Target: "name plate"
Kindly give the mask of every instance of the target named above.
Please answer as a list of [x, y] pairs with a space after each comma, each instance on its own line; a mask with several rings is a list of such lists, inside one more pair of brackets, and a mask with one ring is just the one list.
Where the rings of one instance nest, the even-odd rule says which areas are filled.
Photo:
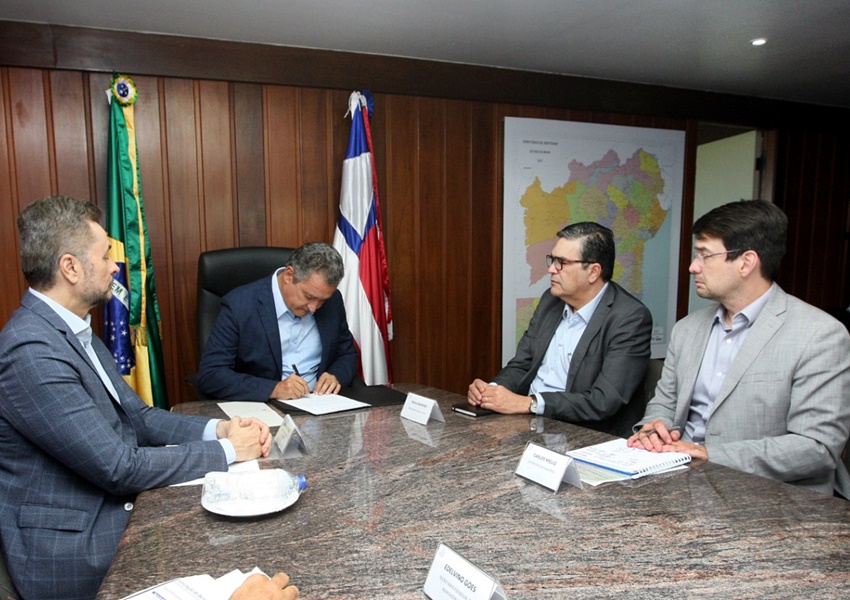
[[290, 415], [286, 415], [273, 439], [272, 450], [270, 454], [270, 458], [290, 458], [299, 456], [309, 454], [303, 434], [297, 426]]
[[435, 400], [431, 399], [412, 393], [408, 393], [403, 407], [401, 413], [401, 417], [415, 422], [424, 425], [430, 420], [446, 422]]
[[499, 582], [441, 542], [436, 552], [423, 589], [426, 596], [432, 600], [507, 600], [507, 597]]
[[562, 481], [580, 489], [584, 489], [574, 460], [570, 457], [530, 442], [526, 446], [516, 471], [516, 474], [557, 492]]

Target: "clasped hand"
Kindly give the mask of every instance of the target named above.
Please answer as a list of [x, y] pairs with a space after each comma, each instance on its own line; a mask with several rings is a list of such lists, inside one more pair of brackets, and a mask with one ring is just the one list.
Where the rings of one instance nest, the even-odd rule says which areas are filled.
[[236, 461], [240, 462], [261, 457], [268, 457], [272, 441], [268, 425], [261, 420], [252, 418], [245, 419], [235, 416], [229, 420], [221, 420], [216, 427], [216, 434], [219, 439], [227, 438], [231, 443], [236, 451]]

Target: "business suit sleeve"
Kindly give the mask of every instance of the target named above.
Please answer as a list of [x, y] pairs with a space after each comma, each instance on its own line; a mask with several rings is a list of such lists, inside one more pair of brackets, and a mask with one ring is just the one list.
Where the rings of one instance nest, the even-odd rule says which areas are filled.
[[[782, 338], [786, 343], [772, 343], [765, 350], [758, 369], [751, 369], [739, 385], [754, 391], [745, 397], [730, 397], [716, 409], [706, 441], [710, 461], [782, 481], [806, 484], [808, 480], [822, 480], [834, 471], [848, 436], [850, 421], [850, 337], [845, 329], [826, 315], [819, 318], [785, 322], [792, 330]], [[725, 442], [725, 430], [731, 430], [738, 428], [738, 436], [746, 439]], [[808, 339], [801, 351], [795, 352], [790, 338]], [[807, 333], [792, 331], [804, 327]], [[790, 359], [795, 361], [794, 365], [784, 364]]]
[[602, 420], [615, 414], [629, 403], [643, 381], [650, 352], [652, 318], [648, 309], [636, 301], [631, 301], [628, 310], [618, 310], [613, 306], [600, 333], [602, 343], [590, 345], [569, 388], [583, 391], [546, 392], [542, 394], [546, 404], [544, 415], [558, 419], [573, 422]]
[[[648, 402], [644, 416], [633, 428], [636, 431], [645, 424], [656, 419], [661, 419], [668, 428], [677, 425], [684, 428], [684, 422], [676, 423], [678, 392], [681, 382], [679, 381], [681, 368], [680, 364], [683, 345], [687, 340], [682, 339], [684, 335], [681, 325], [677, 324], [673, 329], [664, 362], [662, 373], [655, 389], [654, 395]], [[692, 344], [694, 340], [689, 340]]]
[[325, 353], [326, 344], [328, 360], [325, 368], [319, 370], [334, 375], [343, 387], [349, 386], [357, 374], [357, 368], [358, 354], [347, 321], [343, 299], [337, 290], [333, 295], [323, 306], [321, 310], [330, 312], [334, 317], [328, 321], [332, 330], [327, 340], [323, 336], [323, 357]]
[[267, 401], [281, 378], [274, 371], [274, 360], [271, 352], [267, 350], [263, 326], [244, 304], [238, 295], [227, 295], [222, 300], [221, 308], [202, 355], [198, 375], [198, 389], [211, 398], [227, 400], [244, 400]]
[[[53, 459], [104, 491], [117, 496], [134, 494], [144, 490], [201, 477], [208, 471], [227, 469], [224, 450], [217, 441], [200, 442], [207, 419], [183, 416], [148, 408], [124, 382], [113, 377], [122, 398], [122, 406], [116, 409], [94, 370], [68, 346], [71, 342], [55, 332], [50, 336], [36, 330], [8, 345], [6, 355], [0, 364], [0, 391], [4, 399], [3, 415], [20, 435]], [[140, 443], [181, 444], [174, 447], [140, 447]], [[100, 340], [94, 340], [101, 352], [105, 351]], [[130, 421], [122, 424], [122, 417]]]

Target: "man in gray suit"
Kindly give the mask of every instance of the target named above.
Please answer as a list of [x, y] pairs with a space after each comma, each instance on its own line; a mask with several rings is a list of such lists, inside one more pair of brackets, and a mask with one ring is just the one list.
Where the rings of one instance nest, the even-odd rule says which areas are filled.
[[146, 406], [122, 378], [107, 347], [91, 332], [89, 311], [110, 298], [112, 279], [118, 268], [109, 255], [110, 241], [99, 223], [100, 210], [92, 204], [65, 197], [49, 197], [30, 204], [18, 217], [21, 263], [30, 288], [0, 335], [0, 539], [11, 579], [22, 597], [43, 600], [93, 599], [111, 563], [133, 507], [135, 495], [144, 490], [198, 478], [210, 471], [225, 471], [229, 463], [268, 455], [271, 443], [268, 426], [250, 419], [225, 421], [182, 415]]
[[615, 259], [615, 247], [612, 230], [593, 222], [571, 224], [558, 232], [552, 254], [547, 256], [551, 287], [544, 293], [518, 346], [516, 354], [489, 384], [477, 378], [468, 387], [468, 403], [505, 414], [533, 413], [575, 423], [617, 435], [628, 436], [635, 419], [639, 418], [644, 408], [642, 382], [650, 353], [652, 321], [649, 309], [611, 280]]
[[748, 472], [830, 494], [835, 490], [848, 498], [850, 479], [840, 457], [850, 430], [850, 338], [846, 329], [828, 314], [785, 293], [774, 281], [786, 244], [787, 218], [777, 206], [765, 201], [742, 201], [723, 205], [702, 216], [694, 225], [695, 253], [690, 268], [699, 296], [719, 302], [685, 317], [673, 329], [662, 376], [644, 417], [636, 426], [628, 445], [659, 452], [676, 451]]

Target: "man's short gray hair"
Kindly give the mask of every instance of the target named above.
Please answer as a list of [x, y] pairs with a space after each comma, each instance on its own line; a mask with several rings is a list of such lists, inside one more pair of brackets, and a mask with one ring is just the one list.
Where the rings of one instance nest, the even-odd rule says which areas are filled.
[[17, 222], [20, 238], [20, 253], [22, 270], [28, 283], [32, 288], [40, 291], [49, 290], [55, 285], [60, 256], [70, 253], [84, 261], [92, 241], [90, 222], [99, 223], [102, 214], [101, 210], [91, 202], [80, 200], [65, 196], [52, 196], [37, 200], [28, 205], [18, 216]]
[[328, 285], [335, 287], [339, 284], [344, 274], [344, 268], [341, 256], [332, 246], [321, 242], [310, 242], [303, 245], [293, 252], [287, 265], [293, 268], [295, 282], [301, 282], [310, 278], [313, 273], [320, 273]]

